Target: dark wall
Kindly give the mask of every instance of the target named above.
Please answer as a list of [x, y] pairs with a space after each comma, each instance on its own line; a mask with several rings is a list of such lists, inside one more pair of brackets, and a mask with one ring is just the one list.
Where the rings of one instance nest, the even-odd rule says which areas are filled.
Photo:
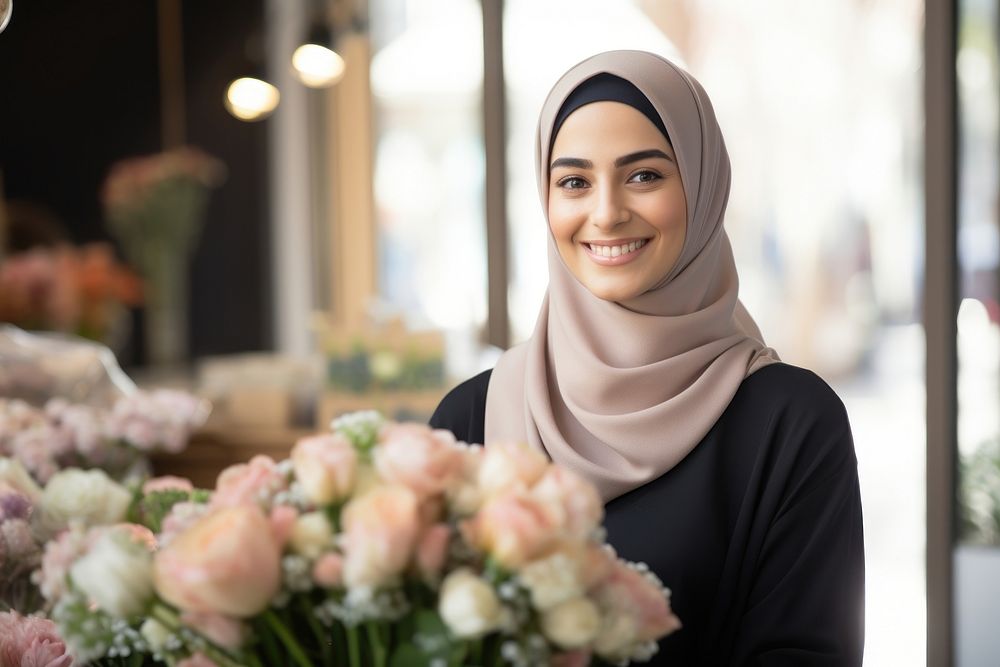
[[[0, 34], [0, 164], [6, 197], [46, 205], [64, 223], [73, 242], [108, 239], [97, 194], [110, 165], [122, 157], [153, 153], [161, 149], [156, 0], [21, 0], [6, 31]], [[232, 118], [222, 106], [223, 95], [230, 80], [249, 71], [248, 44], [259, 44], [263, 31], [263, 3], [232, 0], [184, 1], [183, 20], [188, 142], [223, 160], [229, 169], [226, 183], [212, 194], [201, 241], [191, 267], [190, 347], [193, 356], [267, 348], [271, 346], [268, 236], [267, 123], [245, 123]], [[142, 361], [141, 313], [137, 313], [134, 343], [125, 361]]]

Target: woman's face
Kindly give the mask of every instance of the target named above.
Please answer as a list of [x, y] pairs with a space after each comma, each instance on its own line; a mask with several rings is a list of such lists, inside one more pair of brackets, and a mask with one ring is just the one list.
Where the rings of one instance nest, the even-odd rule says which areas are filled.
[[686, 201], [674, 152], [666, 138], [645, 115], [628, 105], [604, 100], [586, 105], [573, 112], [563, 123], [554, 142], [550, 163], [548, 219], [559, 253], [575, 277], [597, 297], [620, 303], [647, 292], [668, 274], [681, 253], [686, 233]]

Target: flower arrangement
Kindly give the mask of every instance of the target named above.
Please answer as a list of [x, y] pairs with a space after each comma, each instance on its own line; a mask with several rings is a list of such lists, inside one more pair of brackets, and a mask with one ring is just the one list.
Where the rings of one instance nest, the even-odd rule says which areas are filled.
[[[417, 424], [386, 422], [374, 412], [347, 414], [334, 423], [333, 432], [301, 439], [282, 463], [260, 456], [222, 472], [212, 493], [195, 490], [182, 480], [157, 480], [135, 496], [128, 511], [129, 523], [115, 523], [123, 498], [104, 503], [117, 511], [97, 517], [75, 505], [73, 518], [54, 516], [69, 527], [47, 546], [37, 578], [61, 637], [79, 661], [110, 664], [127, 656], [133, 665], [150, 659], [182, 667], [290, 665], [404, 666], [409, 665], [577, 665], [596, 659], [622, 663], [646, 660], [656, 651], [658, 639], [681, 626], [669, 606], [669, 592], [645, 567], [620, 560], [602, 540], [603, 505], [593, 486], [526, 446], [495, 443], [486, 448], [458, 443], [449, 433]], [[116, 497], [101, 485], [101, 491], [73, 497]], [[53, 495], [70, 493], [58, 486]]]
[[51, 248], [37, 248], [8, 257], [0, 263], [0, 321], [13, 323], [23, 328], [71, 333], [99, 341], [107, 340], [117, 321], [124, 315], [126, 307], [138, 305], [141, 301], [140, 283], [134, 273], [117, 261], [110, 246], [104, 243], [93, 243], [78, 247], [62, 245]]
[[187, 275], [188, 261], [200, 234], [200, 225], [210, 189], [221, 184], [225, 176], [225, 168], [222, 162], [193, 147], [183, 147], [153, 155], [123, 160], [113, 165], [103, 185], [101, 197], [110, 229], [119, 239], [126, 255], [139, 270], [146, 284], [147, 352], [154, 363], [177, 363], [186, 357]]
[[41, 409], [21, 400], [0, 399], [0, 456], [13, 458], [20, 462], [37, 481], [44, 483], [64, 467], [101, 468], [118, 477], [124, 476], [149, 453], [160, 450], [176, 453], [184, 449], [193, 431], [206, 420], [209, 408], [207, 402], [187, 392], [163, 389], [151, 391], [136, 390], [117, 399], [110, 409], [70, 402], [61, 398], [50, 399]]

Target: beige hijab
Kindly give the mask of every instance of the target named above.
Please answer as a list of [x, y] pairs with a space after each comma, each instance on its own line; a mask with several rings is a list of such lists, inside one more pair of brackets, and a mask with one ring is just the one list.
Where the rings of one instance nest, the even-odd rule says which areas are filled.
[[738, 275], [723, 221], [730, 188], [730, 161], [708, 96], [692, 76], [660, 56], [640, 51], [613, 51], [594, 56], [573, 67], [555, 84], [541, 111], [536, 142], [536, 168], [542, 208], [547, 210], [549, 149], [553, 123], [565, 99], [579, 85], [598, 73], [610, 73], [631, 82], [647, 97], [662, 119], [676, 153], [688, 207], [687, 234], [679, 259], [655, 288], [627, 302], [609, 302], [596, 297], [571, 274], [559, 254], [550, 230], [548, 241], [549, 284], [532, 338], [504, 353], [493, 371], [487, 393], [485, 441], [524, 440], [544, 450], [551, 459], [593, 481], [606, 502], [656, 478], [675, 466], [701, 441], [726, 408], [744, 378], [779, 357], [763, 343], [759, 329], [738, 299]]

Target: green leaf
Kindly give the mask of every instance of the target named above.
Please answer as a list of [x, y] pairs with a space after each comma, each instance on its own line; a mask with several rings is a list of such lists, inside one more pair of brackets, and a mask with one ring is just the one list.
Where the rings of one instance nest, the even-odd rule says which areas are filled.
[[402, 644], [393, 652], [389, 662], [389, 667], [428, 667], [431, 661], [431, 657], [422, 652], [417, 646], [412, 643], [408, 642]]

